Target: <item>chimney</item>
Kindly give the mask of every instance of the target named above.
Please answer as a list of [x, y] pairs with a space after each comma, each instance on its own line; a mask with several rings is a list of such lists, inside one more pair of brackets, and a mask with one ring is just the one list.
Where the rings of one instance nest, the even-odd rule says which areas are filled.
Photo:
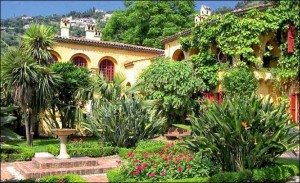
[[62, 18], [60, 23], [61, 33], [61, 37], [68, 38], [69, 38], [70, 21], [71, 20], [67, 19], [63, 18], [63, 20]]
[[102, 33], [100, 30], [95, 30], [94, 39], [95, 40], [101, 41]]
[[86, 35], [86, 39], [93, 40], [95, 40], [95, 33], [96, 29], [95, 31], [96, 27], [95, 29], [95, 24], [86, 24], [85, 29]]

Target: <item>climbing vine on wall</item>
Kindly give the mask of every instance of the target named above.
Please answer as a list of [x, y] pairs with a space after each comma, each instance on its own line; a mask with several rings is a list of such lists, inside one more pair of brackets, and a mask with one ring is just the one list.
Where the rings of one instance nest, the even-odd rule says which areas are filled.
[[[299, 33], [299, 10], [300, 3], [295, 1], [281, 1], [265, 11], [259, 11], [255, 9], [249, 11], [242, 15], [237, 15], [233, 13], [227, 13], [223, 15], [216, 14], [209, 17], [195, 27], [193, 29], [191, 37], [182, 39], [180, 41], [183, 46], [182, 48], [186, 50], [193, 48], [199, 48], [200, 52], [208, 54], [212, 52], [212, 46], [216, 46], [225, 55], [234, 58], [236, 63], [240, 61], [245, 62], [252, 62], [255, 67], [261, 67], [263, 61], [254, 54], [253, 46], [260, 45], [260, 37], [272, 33], [276, 35], [281, 52], [276, 69], [272, 69], [272, 72], [275, 76], [275, 85], [277, 81], [277, 86], [282, 86], [283, 84], [290, 83], [300, 78], [299, 69], [299, 34], [295, 37], [295, 46], [293, 54], [287, 53], [287, 30], [290, 23], [294, 24]], [[210, 69], [213, 70], [215, 66], [212, 64]], [[195, 58], [191, 60], [195, 63]]]

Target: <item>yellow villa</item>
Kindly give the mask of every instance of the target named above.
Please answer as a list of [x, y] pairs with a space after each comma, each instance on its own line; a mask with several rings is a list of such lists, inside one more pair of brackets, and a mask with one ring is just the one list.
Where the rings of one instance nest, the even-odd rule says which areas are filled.
[[163, 50], [154, 48], [125, 44], [116, 42], [100, 41], [101, 33], [95, 29], [95, 25], [87, 25], [85, 29], [86, 33], [86, 38], [71, 37], [69, 34], [70, 22], [64, 18], [61, 22], [61, 35], [56, 37], [56, 41], [57, 43], [51, 52], [52, 56], [52, 63], [57, 61], [61, 62], [72, 61], [75, 65], [87, 67], [94, 74], [100, 71], [111, 81], [115, 73], [121, 73], [125, 75], [127, 85], [131, 85], [136, 81], [137, 77], [143, 69], [149, 67], [151, 59], [160, 55], [164, 52]]
[[[69, 34], [70, 23], [68, 19], [63, 19], [60, 24], [61, 30], [61, 35], [56, 37], [56, 45], [51, 52], [54, 61], [71, 61], [76, 65], [86, 67], [92, 71], [92, 73], [102, 72], [104, 76], [112, 80], [115, 73], [119, 72], [124, 74], [126, 78], [126, 85], [129, 86], [136, 82], [138, 75], [151, 64], [151, 59], [155, 57], [162, 56], [168, 57], [175, 61], [181, 61], [189, 59], [191, 55], [198, 54], [199, 50], [193, 49], [186, 51], [182, 51], [179, 39], [181, 37], [191, 36], [192, 28], [186, 30], [167, 37], [161, 41], [164, 46], [164, 50], [115, 42], [101, 41], [101, 33], [95, 29], [95, 25], [87, 25], [85, 29], [87, 37], [83, 38], [71, 37]], [[266, 60], [263, 55], [267, 46], [270, 45], [275, 48], [270, 52], [274, 57], [279, 57], [281, 53], [274, 33], [268, 33], [270, 34], [260, 36], [260, 42], [259, 46], [254, 46], [254, 55], [265, 63], [261, 67], [267, 66], [270, 67], [276, 67], [276, 60]], [[259, 83], [259, 87], [257, 91], [257, 94], [263, 97], [270, 95], [274, 101], [277, 102], [279, 95], [273, 90], [272, 83], [273, 75], [269, 72], [262, 73], [258, 71], [253, 71]], [[299, 108], [300, 102], [299, 83], [294, 83], [289, 92], [290, 98], [290, 108], [294, 122], [299, 122]], [[223, 72], [219, 70], [219, 83], [215, 90], [208, 94], [207, 97], [212, 100], [219, 100], [222, 98], [224, 91], [221, 85]], [[212, 14], [210, 8], [206, 6], [202, 6], [200, 10], [200, 14], [195, 17], [195, 23], [196, 25]], [[265, 9], [271, 6], [269, 3], [265, 5], [260, 5], [251, 8]], [[249, 9], [235, 10], [234, 13], [242, 14]], [[212, 44], [211, 49], [217, 53], [217, 48]], [[235, 63], [240, 56], [238, 54], [232, 61]]]

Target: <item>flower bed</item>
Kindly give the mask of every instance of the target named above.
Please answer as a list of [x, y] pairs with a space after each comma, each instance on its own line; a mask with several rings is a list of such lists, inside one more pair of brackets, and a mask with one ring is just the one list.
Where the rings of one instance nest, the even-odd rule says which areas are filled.
[[156, 181], [164, 181], [170, 179], [178, 179], [198, 177], [207, 177], [216, 173], [220, 171], [220, 168], [212, 163], [209, 158], [200, 153], [193, 153], [183, 148], [176, 146], [172, 143], [173, 144], [168, 144], [162, 147], [161, 146], [159, 150], [155, 150], [151, 152], [142, 152], [138, 146], [135, 151], [131, 151], [127, 153], [127, 157], [123, 163], [119, 161], [121, 174], [128, 178], [131, 178], [136, 181], [143, 181], [147, 180]]
[[[264, 168], [262, 169], [246, 170], [238, 172], [230, 172], [218, 173], [210, 177], [197, 177], [191, 178], [175, 179], [171, 179], [163, 180], [163, 182], [284, 182], [290, 180], [294, 176], [299, 175], [299, 167], [293, 164], [281, 164], [276, 166]], [[136, 179], [125, 176], [120, 170], [115, 169], [107, 171], [107, 177], [110, 182], [146, 182], [153, 181], [149, 178], [142, 181], [137, 181]]]

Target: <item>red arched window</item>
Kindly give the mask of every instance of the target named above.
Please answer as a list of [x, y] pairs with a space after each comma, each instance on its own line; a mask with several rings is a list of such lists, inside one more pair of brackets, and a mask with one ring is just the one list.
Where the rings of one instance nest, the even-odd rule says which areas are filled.
[[109, 79], [110, 83], [111, 82], [113, 81], [114, 73], [114, 66], [113, 62], [112, 62], [109, 60], [104, 60], [100, 63], [100, 67], [99, 69], [101, 73], [102, 71], [102, 73], [105, 78]]
[[53, 64], [57, 62], [58, 60], [58, 59], [55, 55], [51, 54], [51, 57], [48, 61], [49, 64]]
[[74, 58], [73, 59], [72, 61], [76, 66], [87, 67], [87, 61], [82, 57], [78, 56]]

